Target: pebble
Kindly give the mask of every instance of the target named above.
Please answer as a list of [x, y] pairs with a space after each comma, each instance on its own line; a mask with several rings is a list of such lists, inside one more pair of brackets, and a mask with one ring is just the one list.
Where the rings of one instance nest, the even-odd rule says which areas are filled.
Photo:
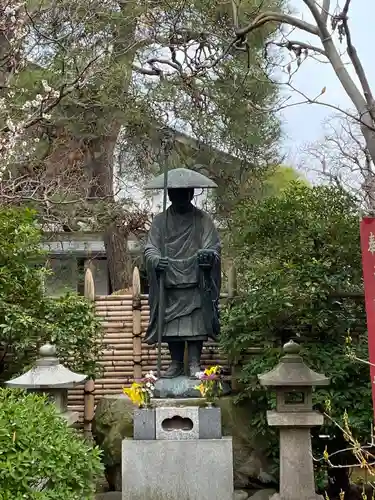
[[249, 500], [269, 500], [276, 492], [276, 490], [272, 489], [261, 489], [263, 490], [259, 490], [250, 497], [249, 496]]
[[233, 500], [247, 500], [249, 496], [247, 492], [243, 490], [235, 490], [233, 496]]

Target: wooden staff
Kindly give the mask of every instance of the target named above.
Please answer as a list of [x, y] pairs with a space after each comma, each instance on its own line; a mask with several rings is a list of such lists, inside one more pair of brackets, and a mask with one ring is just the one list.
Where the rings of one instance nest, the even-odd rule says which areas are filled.
[[[160, 378], [161, 374], [161, 363], [162, 365], [161, 352], [162, 336], [164, 328], [165, 310], [165, 275], [164, 271], [160, 273], [159, 282], [159, 292], [158, 315], [158, 343], [157, 347], [158, 351], [157, 364], [157, 377]], [[167, 214], [166, 210], [167, 202], [168, 176], [168, 168], [167, 163], [165, 160], [164, 169], [163, 203], [164, 223], [164, 231], [162, 231], [161, 252], [161, 257], [166, 259], [166, 245], [165, 236], [167, 229]]]

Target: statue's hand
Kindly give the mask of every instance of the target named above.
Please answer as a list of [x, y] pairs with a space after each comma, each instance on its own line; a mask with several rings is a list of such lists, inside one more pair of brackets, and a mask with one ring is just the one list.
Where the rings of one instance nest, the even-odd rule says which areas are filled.
[[156, 267], [156, 270], [161, 272], [165, 270], [168, 266], [168, 258], [160, 258], [158, 263]]
[[198, 263], [201, 268], [210, 268], [213, 266], [214, 256], [214, 252], [211, 250], [201, 250], [199, 251], [198, 252]]

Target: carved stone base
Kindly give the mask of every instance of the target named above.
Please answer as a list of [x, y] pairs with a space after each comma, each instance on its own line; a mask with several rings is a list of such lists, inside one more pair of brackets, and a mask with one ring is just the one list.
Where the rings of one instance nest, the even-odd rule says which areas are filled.
[[[186, 376], [181, 376], [171, 379], [160, 378], [155, 384], [154, 398], [200, 398], [201, 396], [199, 391], [195, 387], [199, 385], [200, 381], [196, 379], [191, 379]], [[229, 384], [223, 381], [223, 395], [227, 395], [231, 392]]]

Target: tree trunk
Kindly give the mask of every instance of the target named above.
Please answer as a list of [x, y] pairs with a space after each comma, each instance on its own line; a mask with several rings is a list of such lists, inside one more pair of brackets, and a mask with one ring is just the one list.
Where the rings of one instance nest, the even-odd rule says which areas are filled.
[[[128, 248], [128, 239], [129, 233], [126, 222], [121, 220], [121, 217], [114, 215], [114, 220], [111, 220], [111, 213], [105, 213], [102, 217], [106, 220], [110, 221], [104, 229], [104, 243], [106, 251], [107, 263], [109, 272], [111, 292], [129, 288], [132, 282], [132, 263]], [[86, 164], [86, 168], [90, 179], [90, 198], [92, 198], [92, 203], [99, 201], [110, 202], [114, 203], [113, 180], [113, 152], [120, 129], [119, 125], [113, 124], [111, 136], [106, 138], [101, 137], [96, 140], [91, 142]]]
[[[130, 287], [132, 282], [132, 262], [128, 247], [128, 240], [129, 232], [125, 223], [117, 218], [104, 230], [104, 238], [110, 281], [110, 286], [112, 293], [119, 290]], [[109, 116], [108, 121], [111, 132], [109, 140], [102, 137], [97, 140], [94, 149], [94, 156], [90, 159], [92, 179], [94, 180], [92, 193], [94, 197], [106, 196], [114, 202], [113, 156], [114, 148], [121, 128], [125, 123], [120, 123], [116, 117]], [[117, 32], [114, 37], [113, 54], [114, 63], [124, 68], [124, 77], [119, 88], [119, 94], [126, 100], [128, 86], [131, 80], [132, 73], [130, 69], [136, 53], [136, 46], [128, 51], [123, 48], [128, 47], [135, 41], [135, 36], [138, 20], [129, 21], [133, 16], [133, 2], [123, 1], [118, 3], [123, 17], [123, 22], [118, 25]]]
[[106, 250], [107, 259], [107, 263], [109, 271], [111, 289], [111, 293], [121, 290], [130, 288], [132, 284], [132, 260], [128, 248], [128, 239], [126, 227], [122, 227], [122, 225], [116, 221], [108, 227], [104, 234], [104, 242]]

